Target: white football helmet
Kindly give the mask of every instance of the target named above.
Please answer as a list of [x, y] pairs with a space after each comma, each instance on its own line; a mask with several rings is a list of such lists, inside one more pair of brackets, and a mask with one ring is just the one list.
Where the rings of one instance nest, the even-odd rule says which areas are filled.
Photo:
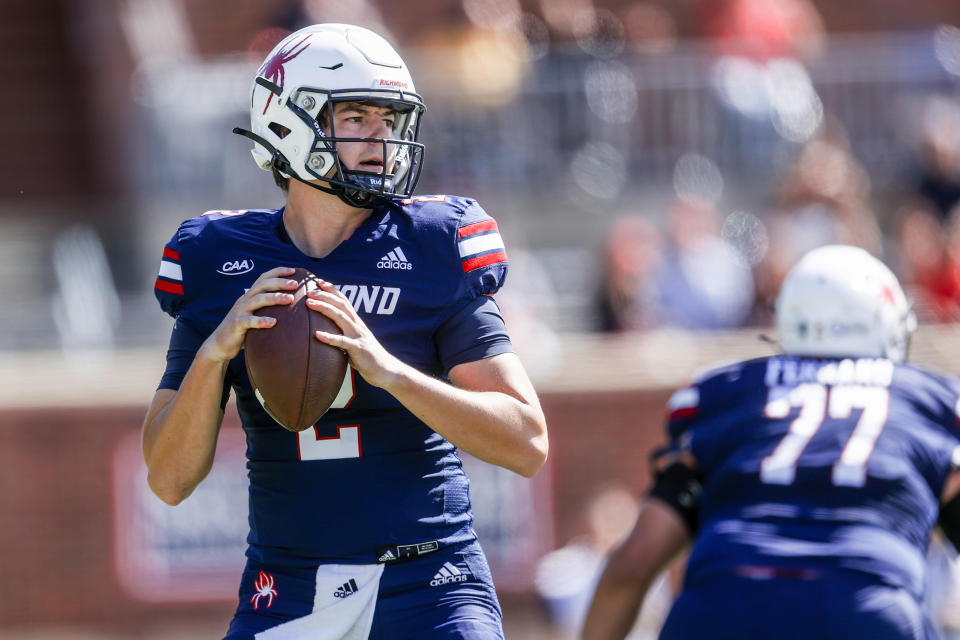
[[787, 274], [776, 302], [776, 322], [781, 348], [786, 354], [833, 357], [882, 357], [899, 363], [905, 360], [910, 334], [916, 329], [917, 321], [895, 276], [883, 263], [862, 249], [850, 246], [833, 245], [817, 248], [807, 253]]
[[[418, 141], [420, 120], [425, 108], [404, 62], [386, 40], [370, 30], [345, 24], [319, 24], [304, 28], [286, 37], [271, 51], [257, 72], [251, 94], [251, 131], [235, 127], [234, 131], [255, 141], [252, 153], [258, 166], [334, 194], [353, 206], [368, 207], [376, 197], [409, 197], [419, 178], [424, 147]], [[329, 104], [329, 114], [334, 102], [352, 102], [393, 108], [396, 115], [392, 138], [385, 140], [369, 138], [338, 138], [331, 117], [329, 136], [322, 130], [317, 118]], [[336, 144], [342, 142], [376, 142], [384, 145], [383, 158], [396, 154], [392, 170], [385, 164], [380, 172], [352, 171], [341, 165]]]

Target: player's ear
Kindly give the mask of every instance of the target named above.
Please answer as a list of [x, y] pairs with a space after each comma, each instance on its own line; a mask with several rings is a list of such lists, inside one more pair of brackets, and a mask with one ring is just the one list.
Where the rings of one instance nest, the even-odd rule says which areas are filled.
[[331, 103], [328, 101], [320, 110], [316, 116], [316, 120], [326, 135], [331, 135], [331, 129], [330, 125], [331, 121]]

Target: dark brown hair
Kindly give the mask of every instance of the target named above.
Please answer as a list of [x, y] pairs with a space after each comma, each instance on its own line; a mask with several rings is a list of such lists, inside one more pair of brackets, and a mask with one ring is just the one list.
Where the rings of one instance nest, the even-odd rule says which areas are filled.
[[276, 168], [272, 168], [272, 172], [275, 183], [280, 188], [285, 192], [289, 192], [289, 178], [283, 176]]

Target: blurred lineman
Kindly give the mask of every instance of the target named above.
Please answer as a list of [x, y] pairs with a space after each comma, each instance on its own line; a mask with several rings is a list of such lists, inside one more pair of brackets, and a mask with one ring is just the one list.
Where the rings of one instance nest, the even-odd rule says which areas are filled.
[[670, 446], [654, 455], [655, 483], [630, 535], [612, 555], [596, 589], [582, 636], [588, 640], [625, 638], [651, 581], [692, 541], [684, 586], [661, 630], [661, 639], [810, 638], [931, 639], [937, 637], [922, 611], [924, 557], [932, 527], [938, 523], [955, 545], [960, 539], [958, 408], [959, 382], [902, 363], [915, 320], [896, 278], [883, 264], [859, 248], [829, 245], [810, 252], [787, 274], [776, 305], [777, 326], [784, 354], [717, 368], [672, 396], [668, 426]]
[[[143, 424], [143, 449], [152, 490], [169, 505], [184, 501], [209, 472], [228, 394], [232, 386], [246, 435], [250, 489], [247, 563], [227, 639], [502, 638], [501, 613], [486, 561], [473, 529], [468, 484], [456, 449], [529, 477], [544, 464], [548, 434], [538, 399], [512, 347], [494, 298], [507, 273], [507, 259], [495, 221], [473, 200], [449, 196], [411, 197], [421, 168], [423, 146], [416, 141], [424, 105], [401, 58], [379, 34], [348, 25], [324, 24], [301, 29], [278, 44], [258, 71], [251, 95], [251, 131], [234, 130], [254, 141], [253, 157], [289, 194], [281, 210], [215, 211], [184, 221], [165, 248], [155, 292], [164, 310], [176, 317], [165, 372]], [[333, 408], [312, 428], [298, 434], [284, 430], [262, 409], [247, 379], [242, 351], [247, 330], [269, 330], [276, 320], [254, 315], [255, 309], [291, 303], [296, 282], [288, 279], [296, 265], [324, 279], [307, 306], [335, 321], [344, 335], [317, 334], [317, 339], [347, 351], [351, 365]]]

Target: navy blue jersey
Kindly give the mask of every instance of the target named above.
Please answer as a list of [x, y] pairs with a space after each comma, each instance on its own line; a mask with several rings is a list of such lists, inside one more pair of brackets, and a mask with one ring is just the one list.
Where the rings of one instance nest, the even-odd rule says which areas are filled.
[[[322, 260], [305, 256], [291, 243], [284, 230], [282, 210], [211, 212], [184, 222], [167, 245], [155, 289], [162, 308], [176, 318], [162, 388], [177, 389], [199, 345], [215, 329], [237, 299], [261, 273], [278, 266], [303, 267], [338, 287], [387, 350], [416, 369], [442, 378], [452, 367], [513, 350], [492, 297], [506, 279], [507, 260], [495, 221], [473, 200], [442, 195], [380, 203], [353, 235]], [[375, 562], [377, 546], [438, 540], [442, 545], [474, 540], [468, 482], [454, 447], [414, 416], [386, 391], [369, 385], [351, 369], [333, 406], [314, 427], [297, 434], [283, 429], [264, 410], [252, 392], [241, 354], [229, 363], [225, 387], [232, 388], [246, 436], [250, 493], [248, 555], [261, 563], [292, 566], [322, 560], [364, 563]]]
[[692, 454], [703, 477], [699, 529], [688, 564], [687, 586], [721, 575], [756, 577], [810, 577], [841, 571], [909, 591], [917, 600], [922, 596], [924, 556], [931, 530], [938, 518], [939, 498], [957, 448], [957, 404], [960, 387], [956, 381], [882, 359], [825, 360], [780, 356], [744, 362], [712, 371], [671, 398], [669, 430], [673, 443]]

